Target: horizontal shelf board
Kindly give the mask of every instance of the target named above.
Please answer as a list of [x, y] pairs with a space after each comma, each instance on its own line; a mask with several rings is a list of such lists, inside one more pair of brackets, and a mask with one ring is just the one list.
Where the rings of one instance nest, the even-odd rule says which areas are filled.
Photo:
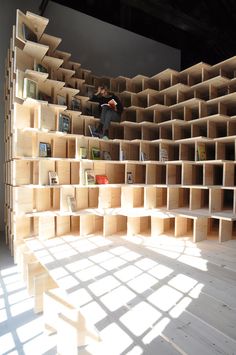
[[202, 69], [208, 69], [208, 70], [212, 68], [212, 66], [208, 64], [203, 62], [198, 62], [200, 63], [195, 64], [192, 66], [185, 69], [179, 72], [180, 76], [184, 74], [198, 74], [202, 73]]
[[174, 75], [178, 75], [179, 73], [178, 71], [168, 68], [159, 73], [151, 77], [151, 79], [164, 79], [162, 80], [169, 79], [174, 73]]
[[211, 85], [218, 88], [221, 87], [228, 85], [230, 83], [230, 79], [227, 78], [223, 76], [217, 76], [210, 79], [204, 81], [200, 83], [196, 84], [190, 87], [193, 89], [203, 89], [207, 88]]
[[49, 47], [45, 45], [43, 45], [39, 43], [28, 41], [27, 40], [23, 49], [24, 52], [28, 54], [32, 57], [37, 59], [40, 61], [41, 61], [48, 51]]
[[231, 120], [231, 117], [226, 115], [219, 114], [215, 114], [215, 115], [208, 116], [200, 118], [187, 121], [190, 124], [199, 124], [206, 121], [215, 122], [226, 122]]
[[187, 85], [179, 83], [178, 83], [174, 85], [164, 89], [158, 92], [161, 94], [177, 94], [177, 91], [185, 92], [189, 92], [191, 91], [191, 87]]
[[62, 40], [61, 38], [50, 35], [46, 33], [43, 33], [39, 41], [42, 44], [49, 46], [50, 50], [53, 52], [54, 52], [61, 42]]

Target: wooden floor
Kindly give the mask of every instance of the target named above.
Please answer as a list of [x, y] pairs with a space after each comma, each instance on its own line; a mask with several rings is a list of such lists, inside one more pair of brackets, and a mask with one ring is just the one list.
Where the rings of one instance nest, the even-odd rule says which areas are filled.
[[99, 345], [89, 345], [78, 354], [102, 354], [113, 355], [128, 354], [132, 355], [147, 354], [159, 355], [174, 354], [208, 355], [213, 354], [236, 354], [236, 239], [219, 245], [216, 240], [208, 240], [194, 245], [190, 238], [174, 238], [165, 236], [148, 238], [142, 237], [118, 237], [106, 238], [99, 236], [78, 237], [74, 236], [67, 236], [44, 241], [33, 239], [27, 243], [34, 251], [37, 257], [47, 268], [60, 287], [65, 288], [74, 304], [81, 307], [83, 314], [96, 325], [103, 340]]

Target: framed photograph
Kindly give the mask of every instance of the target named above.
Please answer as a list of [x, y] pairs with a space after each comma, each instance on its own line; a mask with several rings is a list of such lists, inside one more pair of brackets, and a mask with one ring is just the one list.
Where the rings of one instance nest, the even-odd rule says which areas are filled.
[[58, 95], [57, 96], [57, 104], [63, 106], [67, 106], [66, 98], [64, 96]]
[[68, 208], [69, 212], [75, 212], [76, 210], [76, 202], [75, 197], [71, 195], [67, 195], [67, 200]]
[[71, 133], [71, 121], [70, 117], [64, 114], [60, 113], [59, 116], [59, 131], [62, 132], [67, 133]]
[[112, 160], [111, 155], [109, 151], [103, 151], [102, 154], [102, 158], [105, 160]]
[[43, 142], [40, 142], [39, 145], [39, 157], [51, 157], [51, 144]]
[[92, 159], [97, 160], [99, 160], [101, 158], [101, 154], [100, 149], [96, 148], [92, 148], [91, 151], [92, 155]]
[[54, 185], [58, 185], [59, 183], [59, 181], [57, 173], [54, 171], [49, 171], [49, 185], [53, 186]]
[[80, 147], [79, 150], [79, 155], [80, 159], [87, 159], [87, 148], [83, 147]]
[[23, 99], [29, 98], [38, 99], [38, 84], [37, 82], [33, 80], [28, 78], [24, 78], [23, 87]]
[[85, 169], [84, 173], [85, 177], [85, 184], [88, 185], [92, 185], [96, 183], [95, 175], [94, 170], [90, 169]]
[[132, 172], [127, 172], [127, 183], [129, 184], [133, 184], [133, 176]]

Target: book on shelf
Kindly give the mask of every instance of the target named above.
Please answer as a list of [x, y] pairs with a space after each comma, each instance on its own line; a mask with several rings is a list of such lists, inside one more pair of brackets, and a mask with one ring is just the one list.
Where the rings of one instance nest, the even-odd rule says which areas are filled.
[[59, 116], [59, 131], [62, 132], [67, 133], [71, 133], [71, 121], [70, 117], [62, 113], [60, 113]]
[[206, 154], [205, 143], [198, 143], [197, 150], [198, 159], [199, 161], [204, 160], [206, 160], [207, 159]]
[[24, 23], [22, 23], [22, 30], [23, 38], [25, 41], [29, 40], [27, 41], [37, 42], [37, 35]]
[[94, 148], [91, 148], [92, 159], [97, 160], [99, 160], [101, 157], [101, 153], [99, 148], [92, 147]]
[[81, 100], [79, 98], [73, 97], [71, 101], [70, 109], [74, 111], [80, 111], [82, 110], [81, 105]]
[[76, 202], [75, 197], [71, 195], [67, 195], [67, 203], [69, 212], [75, 212], [76, 210]]
[[107, 102], [109, 103], [102, 104], [101, 107], [105, 106], [109, 106], [111, 109], [115, 110], [117, 105], [117, 102], [113, 99], [112, 99]]
[[28, 78], [24, 78], [23, 85], [23, 99], [30, 98], [34, 99], [38, 99], [38, 84], [37, 82], [33, 80]]
[[121, 149], [120, 152], [120, 161], [122, 161], [126, 159], [126, 157], [125, 153], [123, 149]]
[[59, 180], [58, 175], [55, 171], [49, 171], [49, 185], [54, 186], [52, 185], [57, 185], [59, 184]]
[[111, 155], [109, 151], [102, 151], [102, 158], [105, 160], [112, 160]]
[[39, 157], [51, 157], [51, 145], [50, 143], [40, 142], [39, 145]]
[[160, 151], [160, 161], [168, 161], [168, 152], [166, 148], [161, 148]]
[[127, 183], [129, 184], [133, 184], [133, 176], [132, 172], [127, 172]]
[[80, 147], [79, 150], [79, 155], [80, 159], [87, 159], [87, 148], [85, 147]]
[[96, 183], [95, 174], [93, 169], [85, 169], [84, 172], [84, 179], [85, 185], [94, 185]]

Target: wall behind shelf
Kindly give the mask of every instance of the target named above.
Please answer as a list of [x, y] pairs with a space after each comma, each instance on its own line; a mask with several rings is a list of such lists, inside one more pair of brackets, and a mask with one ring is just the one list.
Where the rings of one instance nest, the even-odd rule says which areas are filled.
[[[44, 16], [49, 18], [49, 23], [47, 28], [47, 32], [63, 39], [59, 49], [72, 53], [72, 59], [81, 63], [84, 68], [89, 69], [96, 75], [116, 76], [121, 75], [131, 77], [140, 74], [151, 76], [167, 68], [180, 70], [180, 50], [168, 46], [107, 23], [82, 13], [50, 1], [48, 4]], [[140, 23], [140, 26], [144, 25]]]
[[[12, 35], [12, 27], [16, 22], [16, 10], [19, 9], [23, 12], [29, 11], [33, 12], [37, 14], [38, 10], [41, 0], [15, 0], [5, 1], [1, 0], [0, 3], [1, 7], [0, 16], [0, 41], [1, 45], [0, 49], [0, 143], [0, 205], [4, 207], [4, 182], [3, 175], [4, 153], [4, 93], [4, 84], [5, 78], [4, 74], [5, 68], [5, 61], [8, 49], [10, 45], [10, 39]], [[3, 231], [4, 229], [4, 218], [3, 207], [0, 216], [0, 230]]]

